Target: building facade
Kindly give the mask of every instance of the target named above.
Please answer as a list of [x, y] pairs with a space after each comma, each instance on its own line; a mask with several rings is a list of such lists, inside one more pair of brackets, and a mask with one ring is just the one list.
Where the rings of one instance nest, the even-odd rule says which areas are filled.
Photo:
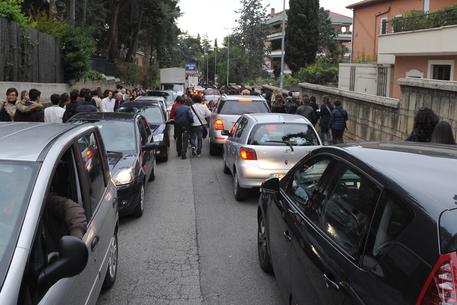
[[[376, 65], [376, 69], [386, 75], [377, 77], [373, 88], [386, 87], [385, 95], [399, 98], [401, 93], [397, 80], [404, 77], [424, 78], [448, 81], [457, 81], [457, 72], [455, 65], [457, 58], [457, 0], [366, 0], [348, 6], [354, 13], [352, 53], [352, 62]], [[384, 85], [380, 82], [389, 82]]]
[[[281, 46], [283, 34], [282, 33], [282, 23], [284, 15], [286, 19], [286, 27], [287, 25], [287, 13], [283, 11], [276, 13], [274, 8], [271, 11], [270, 17], [267, 21], [268, 28], [268, 32], [266, 44], [269, 48], [271, 52], [265, 62], [269, 72], [273, 74], [274, 70], [278, 71], [280, 69], [281, 51]], [[352, 21], [351, 17], [346, 16], [332, 12], [328, 12], [336, 34], [335, 40], [340, 44], [346, 47], [350, 50], [352, 37], [351, 33]], [[291, 73], [290, 69], [286, 68], [286, 73]]]

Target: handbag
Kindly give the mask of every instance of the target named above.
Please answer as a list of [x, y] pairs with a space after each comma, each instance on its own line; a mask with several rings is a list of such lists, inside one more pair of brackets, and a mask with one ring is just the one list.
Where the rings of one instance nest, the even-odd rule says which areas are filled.
[[201, 125], [203, 128], [202, 138], [205, 139], [206, 139], [208, 135], [208, 131], [206, 127], [203, 123], [193, 107], [192, 105], [191, 107], [192, 111], [193, 111], [201, 124]]

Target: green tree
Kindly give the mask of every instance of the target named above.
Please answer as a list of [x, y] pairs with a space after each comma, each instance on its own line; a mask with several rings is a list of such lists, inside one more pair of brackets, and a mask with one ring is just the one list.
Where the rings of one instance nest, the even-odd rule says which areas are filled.
[[286, 49], [285, 60], [291, 70], [295, 73], [301, 68], [314, 63], [318, 49], [319, 43], [319, 0], [290, 0], [290, 8], [287, 13], [288, 17], [288, 22], [286, 32]]
[[235, 40], [230, 42], [234, 46], [238, 46], [242, 52], [243, 66], [238, 67], [244, 79], [254, 79], [265, 74], [264, 65], [264, 61], [267, 51], [264, 42], [266, 40], [267, 30], [266, 24], [267, 16], [267, 11], [261, 0], [241, 0], [241, 10], [239, 11], [238, 26], [236, 30]]
[[324, 9], [325, 8], [320, 8], [319, 11], [319, 52], [330, 54], [335, 53], [337, 44], [335, 40], [336, 36], [336, 33], [331, 21], [329, 14], [329, 11]]

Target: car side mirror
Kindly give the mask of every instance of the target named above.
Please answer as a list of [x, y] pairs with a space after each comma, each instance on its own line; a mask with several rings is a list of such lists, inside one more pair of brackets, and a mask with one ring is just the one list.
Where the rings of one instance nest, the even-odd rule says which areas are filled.
[[270, 192], [275, 193], [279, 193], [280, 189], [280, 186], [279, 179], [274, 177], [266, 180], [262, 183], [261, 190], [262, 191]]
[[60, 246], [59, 259], [48, 266], [38, 275], [38, 286], [41, 291], [46, 291], [61, 279], [73, 277], [81, 273], [86, 267], [88, 260], [88, 250], [85, 244], [81, 239], [71, 236], [63, 236], [60, 241]]
[[226, 136], [232, 137], [230, 136], [232, 136], [231, 132], [227, 130], [223, 130], [221, 133], [221, 135]]
[[142, 146], [142, 148], [143, 151], [151, 151], [160, 149], [160, 148], [159, 144], [155, 143], [149, 143]]

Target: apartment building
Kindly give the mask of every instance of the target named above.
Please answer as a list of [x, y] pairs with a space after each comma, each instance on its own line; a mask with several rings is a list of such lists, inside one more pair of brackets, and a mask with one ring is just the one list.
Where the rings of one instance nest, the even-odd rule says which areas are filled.
[[[357, 63], [372, 64], [376, 71], [373, 85], [367, 80], [360, 91], [399, 98], [401, 94], [399, 85], [395, 81], [400, 78], [410, 77], [451, 81], [457, 81], [457, 70], [455, 66], [457, 59], [457, 0], [366, 0], [347, 6], [354, 11], [354, 17], [352, 45], [352, 62], [356, 66], [352, 68], [346, 66], [342, 66], [350, 76], [342, 75], [343, 86], [356, 91], [357, 85], [350, 82], [357, 82]], [[373, 74], [365, 72], [368, 80]], [[365, 65], [361, 65], [360, 69], [370, 69]]]

